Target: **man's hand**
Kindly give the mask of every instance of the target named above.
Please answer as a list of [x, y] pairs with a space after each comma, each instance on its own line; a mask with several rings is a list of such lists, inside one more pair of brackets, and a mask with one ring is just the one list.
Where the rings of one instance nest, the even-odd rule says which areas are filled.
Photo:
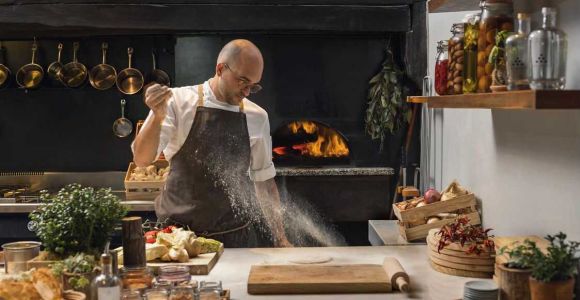
[[167, 114], [167, 101], [171, 98], [172, 94], [171, 90], [168, 87], [157, 84], [153, 84], [146, 89], [145, 94], [145, 104], [150, 108], [154, 115], [156, 120], [160, 121], [164, 120]]

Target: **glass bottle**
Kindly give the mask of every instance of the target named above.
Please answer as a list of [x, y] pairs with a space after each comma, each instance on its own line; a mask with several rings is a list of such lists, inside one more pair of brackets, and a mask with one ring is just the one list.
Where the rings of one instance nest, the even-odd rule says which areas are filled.
[[447, 41], [439, 41], [437, 47], [437, 53], [435, 67], [435, 90], [438, 95], [447, 95], [448, 68], [448, 52], [447, 54], [448, 46]]
[[517, 13], [518, 25], [518, 29], [517, 33], [508, 37], [505, 44], [506, 57], [507, 61], [507, 68], [506, 68], [508, 79], [508, 83], [507, 88], [510, 90], [518, 90], [529, 89], [528, 74], [528, 36], [530, 32], [530, 18], [528, 14], [522, 13]]
[[454, 23], [451, 30], [453, 35], [448, 42], [448, 55], [449, 59], [448, 68], [448, 74], [447, 89], [449, 95], [453, 95], [462, 94], [463, 90], [462, 84], [463, 86], [464, 56], [464, 23]]
[[565, 85], [565, 74], [566, 60], [567, 42], [565, 34], [556, 28], [556, 8], [544, 7], [542, 9], [543, 23], [542, 28], [534, 31], [529, 35], [528, 43], [529, 49], [530, 70], [529, 77], [530, 85], [532, 89], [550, 89], [554, 90], [563, 89]]
[[484, 6], [480, 22], [477, 47], [478, 47], [477, 62], [477, 74], [481, 74], [478, 78], [478, 83], [477, 92], [481, 93], [490, 92], [490, 88], [492, 81], [491, 75], [494, 68], [493, 64], [489, 62], [489, 57], [492, 50], [496, 43], [496, 34], [500, 31], [507, 31], [511, 32], [513, 29], [513, 6], [511, 1], [507, 0], [487, 0]]
[[[477, 89], [477, 80], [478, 76], [477, 71], [477, 45], [479, 29], [479, 22], [481, 17], [481, 13], [476, 14], [470, 14], [466, 16], [464, 26], [464, 62], [465, 60], [463, 79], [463, 93], [475, 93]], [[482, 7], [485, 2], [483, 0], [481, 4]]]
[[113, 273], [112, 268], [111, 256], [108, 252], [101, 255], [101, 264], [102, 270], [100, 275], [95, 278], [92, 282], [91, 287], [91, 292], [92, 296], [91, 299], [96, 300], [100, 300], [121, 299], [121, 282], [119, 278]]

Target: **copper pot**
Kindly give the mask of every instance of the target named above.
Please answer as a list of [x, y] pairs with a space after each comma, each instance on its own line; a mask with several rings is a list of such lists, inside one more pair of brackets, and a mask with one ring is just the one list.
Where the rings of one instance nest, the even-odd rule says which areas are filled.
[[44, 70], [40, 65], [35, 63], [35, 58], [38, 47], [35, 39], [32, 46], [32, 59], [31, 63], [23, 66], [18, 70], [16, 77], [17, 82], [20, 87], [28, 89], [34, 89], [38, 87], [42, 81], [44, 77]]
[[128, 67], [120, 72], [117, 77], [116, 83], [117, 87], [122, 93], [130, 95], [138, 93], [142, 88], [144, 83], [144, 79], [142, 73], [138, 70], [132, 67], [132, 60], [133, 48], [129, 47], [128, 50]]
[[77, 53], [79, 49], [79, 43], [74, 41], [73, 46], [73, 61], [68, 63], [64, 66], [62, 71], [63, 75], [63, 82], [67, 87], [75, 88], [81, 86], [85, 81], [87, 77], [87, 73], [88, 73], [87, 69], [83, 64], [79, 63], [77, 57]]
[[112, 87], [116, 83], [117, 75], [116, 69], [112, 66], [106, 63], [106, 58], [108, 47], [108, 43], [104, 42], [102, 45], [102, 63], [92, 68], [89, 74], [89, 79], [90, 83], [95, 89], [102, 90], [106, 90]]
[[574, 283], [575, 283], [574, 277], [564, 281], [544, 282], [538, 281], [530, 276], [529, 280], [530, 292], [532, 300], [572, 300], [573, 298]]
[[9, 68], [5, 65], [4, 64], [4, 49], [0, 41], [0, 89], [2, 89], [8, 86], [11, 80], [12, 73], [11, 72]]
[[155, 51], [152, 51], [152, 59], [153, 67], [152, 71], [148, 74], [146, 75], [145, 80], [146, 85], [148, 85], [152, 83], [157, 83], [161, 85], [164, 85], [168, 87], [171, 85], [169, 75], [164, 71], [160, 69], [157, 69], [157, 59]]
[[63, 43], [59, 43], [58, 46], [58, 50], [57, 61], [51, 63], [47, 69], [48, 76], [55, 81], [62, 83], [63, 83], [63, 76], [62, 69], [63, 71], [63, 66], [61, 62], [61, 56], [63, 47]]

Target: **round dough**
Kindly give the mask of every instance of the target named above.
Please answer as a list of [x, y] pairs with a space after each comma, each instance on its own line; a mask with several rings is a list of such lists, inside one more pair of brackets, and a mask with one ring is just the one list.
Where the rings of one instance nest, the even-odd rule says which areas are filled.
[[293, 258], [288, 260], [290, 263], [299, 264], [319, 264], [326, 263], [332, 261], [332, 257], [328, 256], [324, 256], [323, 255], [319, 256], [305, 256]]

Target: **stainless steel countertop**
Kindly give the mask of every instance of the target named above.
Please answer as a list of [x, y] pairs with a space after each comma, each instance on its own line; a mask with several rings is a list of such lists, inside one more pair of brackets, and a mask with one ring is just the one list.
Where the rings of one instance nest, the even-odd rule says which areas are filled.
[[[0, 214], [15, 213], [30, 213], [38, 207], [44, 204], [38, 203], [0, 203]], [[154, 212], [154, 201], [121, 201], [122, 204], [129, 206], [129, 210], [133, 212]]]

